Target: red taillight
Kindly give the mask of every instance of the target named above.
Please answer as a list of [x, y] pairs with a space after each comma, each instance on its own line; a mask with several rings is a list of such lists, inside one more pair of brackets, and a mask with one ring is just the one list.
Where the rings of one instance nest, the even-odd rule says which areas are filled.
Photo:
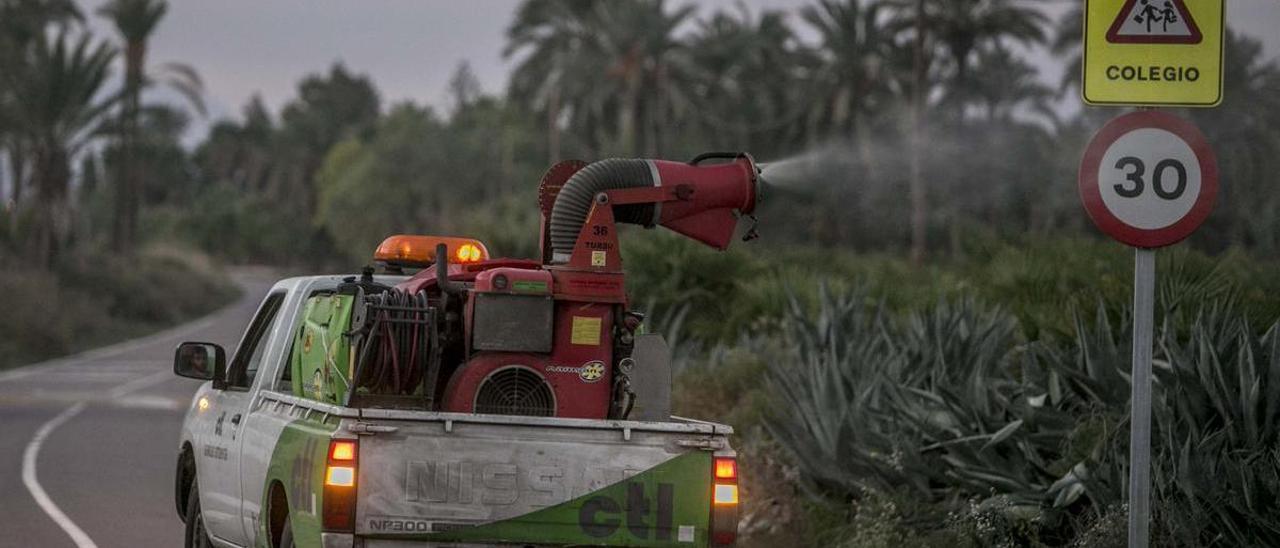
[[712, 496], [710, 534], [710, 539], [713, 545], [718, 546], [732, 545], [736, 542], [739, 507], [738, 470], [736, 459], [728, 457], [714, 457], [712, 469]]
[[356, 441], [334, 440], [330, 446], [329, 459], [332, 461], [354, 461], [355, 457]]
[[357, 462], [358, 446], [356, 440], [332, 440], [329, 447], [324, 478], [322, 509], [322, 529], [327, 532], [353, 532], [355, 523]]
[[737, 480], [737, 468], [736, 459], [730, 458], [720, 458], [714, 458], [714, 477], [718, 480], [724, 479], [733, 480]]

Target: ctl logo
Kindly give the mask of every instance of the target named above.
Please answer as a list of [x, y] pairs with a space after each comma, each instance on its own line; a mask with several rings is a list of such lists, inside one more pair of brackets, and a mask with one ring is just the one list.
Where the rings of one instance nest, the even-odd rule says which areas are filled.
[[585, 501], [579, 512], [579, 525], [584, 533], [595, 538], [611, 537], [624, 523], [628, 531], [634, 538], [646, 540], [650, 539], [650, 531], [654, 532], [653, 540], [664, 541], [672, 540], [674, 489], [673, 484], [663, 483], [657, 484], [656, 501], [656, 509], [646, 494], [645, 484], [637, 482], [629, 482], [627, 486], [625, 507], [608, 496], [595, 496]]

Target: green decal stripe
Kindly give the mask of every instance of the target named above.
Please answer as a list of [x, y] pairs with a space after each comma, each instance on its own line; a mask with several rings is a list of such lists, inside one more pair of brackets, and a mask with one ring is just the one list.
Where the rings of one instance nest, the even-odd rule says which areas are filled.
[[[258, 546], [265, 548], [268, 538], [270, 486], [277, 480], [283, 485], [290, 509], [291, 526], [297, 547], [321, 547], [321, 521], [320, 513], [323, 502], [323, 483], [329, 442], [337, 426], [336, 419], [326, 422], [299, 419], [292, 422], [283, 429], [273, 451], [262, 493], [262, 505], [257, 527]], [[315, 514], [312, 513], [312, 500], [315, 500]]]
[[[711, 487], [711, 457], [709, 453], [698, 452], [682, 455], [625, 480], [564, 503], [498, 522], [422, 535], [369, 535], [374, 538], [464, 542], [523, 543], [612, 546], [705, 546], [708, 541]], [[693, 542], [677, 542], [680, 526], [694, 527]]]

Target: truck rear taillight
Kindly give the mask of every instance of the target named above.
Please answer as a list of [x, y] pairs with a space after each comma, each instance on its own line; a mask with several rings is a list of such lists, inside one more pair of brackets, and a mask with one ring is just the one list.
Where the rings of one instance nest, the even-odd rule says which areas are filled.
[[736, 459], [727, 457], [713, 457], [713, 485], [710, 532], [711, 543], [716, 546], [732, 545], [736, 542], [737, 532], [739, 496], [738, 485], [738, 469]]
[[353, 532], [355, 523], [356, 497], [357, 458], [358, 446], [356, 440], [331, 440], [326, 465], [322, 506], [322, 529], [327, 532]]
[[715, 458], [714, 461], [715, 468], [714, 475], [717, 480], [737, 480], [737, 467], [736, 460], [732, 458]]
[[715, 486], [714, 501], [715, 505], [737, 505], [739, 501], [738, 498], [738, 489], [736, 485], [729, 485], [717, 483]]

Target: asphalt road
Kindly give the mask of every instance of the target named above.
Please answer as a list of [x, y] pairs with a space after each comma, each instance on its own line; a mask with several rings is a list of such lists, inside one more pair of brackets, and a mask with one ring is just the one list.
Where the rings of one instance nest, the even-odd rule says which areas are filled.
[[216, 342], [232, 353], [239, 336], [274, 279], [266, 272], [245, 270], [233, 274], [245, 291], [240, 300], [206, 318], [148, 337], [70, 357], [0, 373], [0, 547], [182, 547], [182, 525], [175, 511], [173, 486], [178, 437], [182, 418], [200, 381], [176, 377], [172, 373], [173, 348], [184, 339]]

